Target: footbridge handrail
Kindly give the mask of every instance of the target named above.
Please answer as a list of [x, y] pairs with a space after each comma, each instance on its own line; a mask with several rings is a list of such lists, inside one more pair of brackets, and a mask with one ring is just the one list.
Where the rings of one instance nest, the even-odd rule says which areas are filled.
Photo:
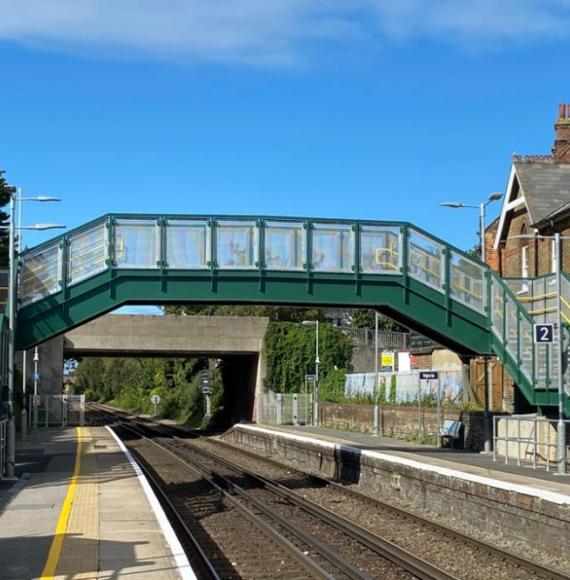
[[[401, 322], [466, 353], [498, 354], [530, 401], [548, 404], [550, 393], [540, 394], [540, 389], [550, 390], [553, 358], [533, 345], [533, 319], [507, 283], [479, 260], [408, 222], [272, 216], [125, 214], [109, 214], [28, 250], [20, 257], [18, 347], [33, 345], [125, 303], [213, 302], [230, 303], [308, 304], [352, 307], [363, 306], [381, 309]], [[564, 276], [564, 282], [570, 290], [570, 281]]]

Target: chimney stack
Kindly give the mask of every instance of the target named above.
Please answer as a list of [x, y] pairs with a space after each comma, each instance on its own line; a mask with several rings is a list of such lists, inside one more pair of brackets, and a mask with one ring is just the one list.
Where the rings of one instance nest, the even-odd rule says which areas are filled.
[[555, 124], [555, 137], [554, 146], [552, 150], [553, 160], [559, 163], [570, 163], [570, 104], [562, 104], [559, 105], [559, 117]]

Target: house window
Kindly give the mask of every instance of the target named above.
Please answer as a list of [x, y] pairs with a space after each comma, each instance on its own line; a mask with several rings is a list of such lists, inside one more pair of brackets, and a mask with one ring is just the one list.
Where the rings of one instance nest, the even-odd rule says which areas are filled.
[[558, 272], [558, 268], [559, 260], [557, 255], [557, 251], [556, 240], [551, 240], [551, 271], [552, 273], [556, 273]]
[[528, 246], [522, 246], [521, 249], [521, 277], [524, 278], [528, 278], [529, 272]]

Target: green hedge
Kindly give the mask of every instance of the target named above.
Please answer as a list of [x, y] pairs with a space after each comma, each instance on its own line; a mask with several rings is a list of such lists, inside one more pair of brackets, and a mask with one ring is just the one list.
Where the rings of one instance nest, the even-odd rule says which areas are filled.
[[[294, 392], [302, 392], [304, 385], [304, 378], [306, 374], [315, 374], [315, 327], [289, 323], [273, 322], [269, 324], [264, 343], [264, 354], [268, 370], [265, 384], [267, 388], [281, 393]], [[321, 387], [331, 381], [338, 387], [341, 379], [344, 386], [344, 374], [350, 371], [353, 347], [351, 341], [341, 332], [329, 324], [321, 324], [319, 330], [320, 339], [319, 350]]]

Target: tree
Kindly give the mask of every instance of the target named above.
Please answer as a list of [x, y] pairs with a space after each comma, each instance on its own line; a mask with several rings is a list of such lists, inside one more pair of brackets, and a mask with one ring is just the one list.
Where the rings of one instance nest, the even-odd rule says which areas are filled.
[[[361, 308], [363, 309], [355, 309], [351, 311], [351, 318], [353, 326], [357, 328], [375, 328], [375, 310]], [[407, 329], [385, 315], [381, 314], [379, 318], [379, 330], [402, 332], [407, 332]]]
[[198, 315], [207, 316], [249, 316], [268, 317], [271, 321], [278, 322], [300, 322], [304, 320], [313, 320], [318, 318], [321, 321], [326, 321], [326, 309], [318, 308], [279, 306], [251, 305], [191, 305], [170, 305], [163, 308], [166, 314]]
[[[0, 226], [7, 226], [9, 223], [9, 216], [7, 212], [3, 210], [8, 204], [14, 188], [8, 184], [4, 176], [5, 171], [0, 170]], [[0, 229], [0, 267], [8, 267], [9, 236], [9, 231], [4, 227]]]

